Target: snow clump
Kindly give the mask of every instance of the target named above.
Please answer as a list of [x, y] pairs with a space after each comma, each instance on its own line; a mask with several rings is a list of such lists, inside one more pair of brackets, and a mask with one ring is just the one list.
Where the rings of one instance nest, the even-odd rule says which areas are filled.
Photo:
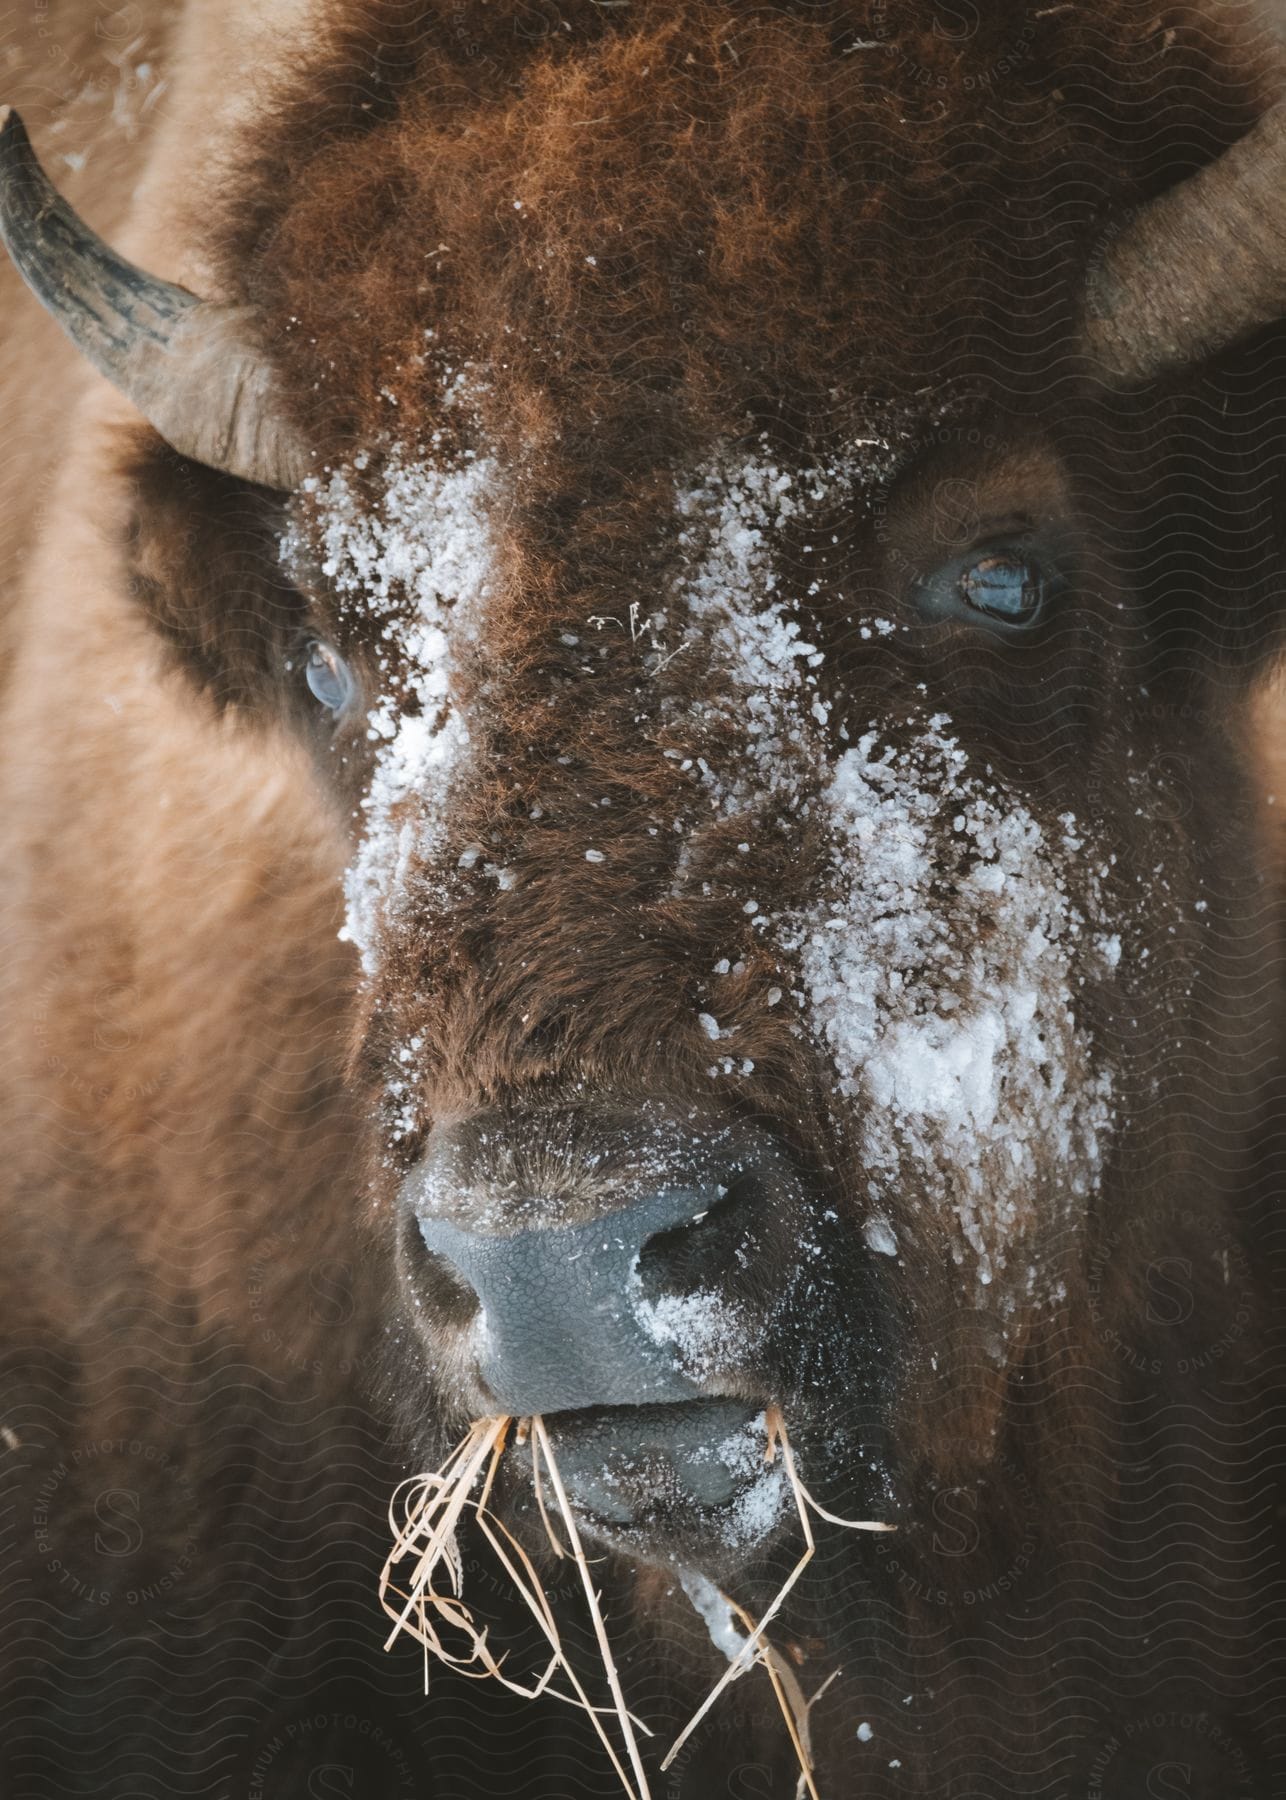
[[1098, 1179], [1112, 1126], [1112, 1079], [1076, 1014], [1076, 992], [1087, 974], [1107, 975], [1120, 957], [1119, 937], [1102, 930], [1098, 879], [1055, 845], [1021, 802], [976, 774], [940, 713], [900, 745], [873, 729], [838, 759], [822, 796], [833, 837], [829, 891], [783, 933], [799, 964], [810, 1021], [837, 1071], [837, 1093], [857, 1106], [871, 1198], [907, 1189], [952, 1207], [984, 1288], [999, 1270], [1007, 1245], [1030, 1229], [1033, 1202], [1053, 1186], [1069, 1214]]
[[[499, 476], [495, 458], [466, 451], [450, 465], [438, 466], [395, 445], [382, 461], [383, 490], [373, 511], [359, 500], [352, 471], [340, 470], [303, 484], [317, 511], [323, 572], [340, 597], [383, 622], [382, 637], [389, 649], [382, 662], [391, 685], [376, 696], [367, 716], [368, 736], [379, 744], [371, 785], [362, 800], [364, 835], [344, 881], [348, 909], [343, 934], [358, 946], [367, 976], [377, 973], [379, 938], [404, 901], [408, 869], [431, 858], [442, 842], [445, 806], [471, 742], [467, 722], [453, 702], [451, 689], [462, 646], [476, 640], [483, 608], [492, 590], [495, 555], [490, 516]], [[362, 456], [353, 471], [367, 466]]]

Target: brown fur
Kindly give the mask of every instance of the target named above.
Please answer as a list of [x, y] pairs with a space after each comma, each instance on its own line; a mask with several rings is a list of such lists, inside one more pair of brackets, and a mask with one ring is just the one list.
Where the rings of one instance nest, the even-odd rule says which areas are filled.
[[[796, 1622], [846, 1674], [815, 1715], [830, 1794], [1091, 1793], [1095, 1757], [1130, 1800], [1164, 1760], [1151, 1714], [1205, 1709], [1209, 1730], [1178, 1732], [1196, 1793], [1274, 1794], [1261, 1626], [1262, 1326], [1253, 1272], [1277, 1181], [1271, 1153], [1277, 990], [1274, 908], [1243, 737], [1244, 686], [1274, 652], [1281, 559], [1280, 339], [1272, 335], [1152, 394], [1113, 399], [1084, 382], [1070, 349], [1085, 267], [1106, 220], [1219, 152], [1264, 105], [1275, 67], [1243, 9], [995, 7], [962, 40], [929, 4], [750, 10], [701, 3], [516, 9], [465, 5], [337, 9], [221, 135], [209, 73], [253, 65], [233, 26], [186, 17], [172, 28], [175, 83], [127, 241], [160, 269], [260, 304], [301, 425], [330, 460], [391, 429], [411, 442], [440, 425], [440, 370], [476, 360], [489, 374], [481, 428], [514, 454], [500, 598], [464, 694], [486, 726], [480, 776], [457, 799], [447, 863], [474, 840], [524, 876], [512, 893], [456, 876], [450, 905], [393, 944], [377, 989], [361, 998], [337, 931], [346, 816], [370, 753], [357, 729], [332, 741], [282, 668], [307, 632], [330, 636], [368, 673], [374, 646], [322, 580], [292, 589], [272, 560], [280, 500], [177, 461], [95, 387], [57, 464], [23, 569], [6, 710], [6, 1157], [14, 1189], [5, 1421], [12, 1420], [23, 1645], [51, 1659], [15, 1685], [14, 1792], [250, 1792], [265, 1745], [282, 1794], [303, 1795], [319, 1765], [369, 1757], [354, 1792], [401, 1793], [400, 1757], [445, 1793], [612, 1791], [566, 1718], [443, 1686], [424, 1708], [412, 1657], [378, 1659], [373, 1583], [386, 1492], [444, 1428], [405, 1325], [390, 1350], [393, 1179], [372, 1126], [392, 1044], [416, 1029], [430, 1045], [408, 1164], [432, 1121], [490, 1105], [707, 1093], [708, 1048], [694, 1022], [716, 955], [744, 957], [719, 1006], [756, 1071], [737, 1103], [781, 1132], [855, 1218], [857, 1180], [843, 1130], [826, 1123], [817, 1055], [762, 998], [779, 971], [742, 916], [734, 830], [708, 825], [692, 843], [710, 895], [671, 895], [672, 856], [644, 828], [695, 810], [678, 759], [726, 749], [639, 701], [640, 651], [622, 627], [595, 635], [593, 661], [561, 640], [659, 591], [673, 470], [722, 433], [823, 450], [860, 428], [873, 394], [920, 410], [950, 392], [965, 408], [888, 497], [882, 524], [846, 521], [840, 573], [798, 542], [838, 717], [871, 718], [925, 681], [1046, 820], [1070, 803], [1117, 849], [1122, 895], [1164, 864], [1176, 907], [1150, 921], [1155, 976], [1085, 1000], [1097, 1032], [1127, 1050], [1133, 1127], [1105, 1207], [1040, 1254], [1068, 1282], [1065, 1308], [1024, 1317], [999, 1368], [995, 1317], [958, 1306], [947, 1220], [897, 1221], [913, 1249], [896, 1299], [906, 1359], [890, 1437], [910, 1510], [892, 1550], [829, 1543]], [[898, 545], [918, 543], [937, 484], [959, 478], [1088, 523], [1100, 568], [1057, 645], [1016, 665], [963, 635], [872, 668], [845, 639], [852, 596], [893, 592]], [[700, 1634], [653, 1573], [610, 1570], [625, 1673], [664, 1719], [714, 1670]], [[790, 1759], [750, 1685], [669, 1793], [778, 1791]], [[103, 1493], [141, 1492], [146, 1531], [129, 1579], [173, 1586], [139, 1602], [103, 1580]], [[815, 839], [767, 820], [756, 842], [755, 894], [785, 900], [817, 869]], [[7, 289], [21, 360], [75, 389], [75, 365]], [[1126, 754], [1168, 773], [1173, 804], [1144, 816], [1122, 775]], [[1152, 1283], [1169, 1257], [1188, 1264], [1188, 1309], [1176, 1331]], [[958, 1485], [983, 1529], [974, 1557], [944, 1556]], [[710, 673], [695, 654], [666, 675], [690, 717]], [[310, 1737], [299, 1721], [350, 1712], [391, 1736], [397, 1755], [333, 1721]], [[608, 796], [613, 857], [589, 874], [580, 854]], [[23, 420], [48, 419], [60, 386], [25, 387]], [[855, 1763], [854, 1719], [877, 1726]]]

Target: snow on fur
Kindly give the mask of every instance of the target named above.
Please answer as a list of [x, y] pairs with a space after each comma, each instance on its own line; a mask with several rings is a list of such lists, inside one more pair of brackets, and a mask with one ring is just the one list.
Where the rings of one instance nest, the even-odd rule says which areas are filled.
[[379, 938], [397, 916], [411, 862], [426, 863], [442, 845], [444, 806], [470, 745], [468, 723], [452, 702], [451, 683], [461, 644], [475, 636], [479, 615], [490, 591], [494, 556], [489, 509], [498, 479], [494, 459], [465, 452], [455, 464], [440, 469], [394, 446], [383, 463], [384, 488], [376, 512], [361, 505], [346, 471], [333, 472], [325, 484], [307, 483], [320, 514], [323, 571], [340, 595], [385, 621], [386, 673], [405, 685], [403, 693], [381, 692], [368, 714], [368, 733], [380, 746], [371, 785], [363, 801], [364, 836], [346, 877], [347, 916], [344, 934], [358, 946], [367, 975], [377, 971]]
[[[700, 769], [715, 806], [725, 814], [821, 808], [832, 848], [822, 894], [786, 918], [753, 918], [800, 971], [796, 999], [835, 1071], [834, 1091], [863, 1120], [863, 1155], [874, 1209], [897, 1190], [923, 1194], [927, 1205], [953, 1207], [960, 1226], [958, 1253], [985, 1289], [1028, 1227], [1037, 1193], [1056, 1186], [1066, 1210], [1097, 1181], [1110, 1131], [1112, 1079], [1075, 1015], [1075, 993], [1083, 975], [1108, 975], [1120, 956], [1120, 938], [1104, 929], [1098, 883], [1084, 868], [1074, 817], [1065, 815], [1057, 844], [1010, 792], [972, 770], [946, 715], [886, 721], [835, 759], [817, 673], [824, 658], [793, 616], [801, 597], [783, 589], [775, 553], [781, 533], [840, 492], [853, 497], [886, 477], [900, 454], [898, 433], [891, 430], [825, 467], [788, 471], [766, 457], [718, 455], [679, 491], [676, 504], [685, 559], [681, 588], [691, 631], [703, 639], [723, 691], [709, 702], [712, 716], [736, 729], [729, 767]], [[883, 618], [860, 630], [864, 639], [887, 638], [896, 627]], [[876, 1246], [885, 1255], [897, 1251], [886, 1226]]]
[[[787, 916], [767, 919], [750, 900], [744, 910], [798, 968], [796, 1000], [834, 1068], [836, 1097], [857, 1108], [872, 1209], [906, 1188], [957, 1214], [959, 1251], [986, 1288], [1029, 1227], [1036, 1194], [1056, 1185], [1067, 1209], [1097, 1181], [1110, 1132], [1112, 1080], [1075, 1014], [1078, 982], [1111, 972], [1121, 941], [1104, 927], [1097, 881], [1086, 870], [1075, 820], [1066, 814], [1057, 844], [1009, 791], [972, 769], [944, 714], [884, 721], [835, 758], [817, 677], [824, 657], [794, 617], [800, 598], [782, 587], [777, 554], [782, 530], [889, 475], [905, 445], [894, 428], [824, 466], [787, 470], [767, 455], [719, 452], [676, 490], [681, 610], [686, 641], [701, 640], [721, 683], [705, 704], [706, 720], [736, 725], [733, 755], [698, 771], [717, 813], [822, 810], [832, 847], [821, 893]], [[395, 448], [382, 462], [383, 489], [375, 510], [360, 503], [349, 471], [308, 485], [320, 522], [325, 572], [340, 595], [385, 620], [389, 674], [408, 687], [412, 706], [391, 691], [377, 696], [367, 726], [381, 748], [364, 806], [365, 834], [347, 877], [347, 929], [371, 975], [381, 940], [404, 902], [407, 870], [444, 850], [444, 805], [469, 749], [469, 726], [451, 701], [452, 672], [492, 587], [495, 553], [489, 517], [500, 474], [492, 457], [467, 453], [439, 468]], [[861, 635], [887, 637], [894, 627], [879, 619]], [[708, 1036], [720, 1031], [712, 1014], [701, 1016]], [[681, 845], [675, 891], [686, 880]]]
[[817, 731], [826, 723], [828, 708], [818, 693], [817, 671], [825, 659], [792, 615], [801, 597], [781, 589], [776, 562], [781, 531], [839, 496], [852, 496], [894, 472], [910, 441], [905, 428], [888, 423], [883, 434], [865, 439], [849, 453], [805, 469], [784, 469], [768, 453], [740, 456], [721, 450], [679, 486], [676, 495], [681, 599], [690, 636], [704, 642], [714, 667], [730, 678], [731, 692], [709, 697], [709, 714], [736, 722], [743, 751], [737, 766], [717, 773], [703, 764], [700, 772], [718, 810], [730, 814], [772, 800], [798, 802], [818, 753]]
[[[1052, 843], [1016, 798], [975, 775], [941, 714], [898, 747], [873, 730], [840, 758], [823, 793], [833, 836], [830, 894], [789, 927], [786, 936], [797, 957], [813, 1029], [829, 1050], [841, 1096], [857, 1103], [872, 1201], [906, 1189], [953, 1206], [983, 1287], [992, 1282], [1010, 1244], [1030, 1229], [1033, 1198], [1053, 1185], [1067, 1210], [1096, 1183], [1110, 1130], [1112, 1081], [1076, 1017], [1075, 996], [1082, 975], [1103, 975], [1114, 963], [1119, 941], [1092, 927], [1069, 893], [1070, 850]], [[1090, 877], [1087, 901], [1097, 902], [1097, 884]]]

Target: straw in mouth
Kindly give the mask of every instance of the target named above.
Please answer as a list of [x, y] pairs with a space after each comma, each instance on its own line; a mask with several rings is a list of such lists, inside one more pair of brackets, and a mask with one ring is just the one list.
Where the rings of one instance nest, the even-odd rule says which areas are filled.
[[[380, 1579], [380, 1602], [393, 1623], [385, 1648], [406, 1632], [424, 1648], [426, 1689], [431, 1657], [473, 1679], [495, 1679], [512, 1692], [532, 1699], [547, 1694], [587, 1713], [629, 1800], [652, 1800], [637, 1737], [653, 1733], [626, 1705], [593, 1576], [545, 1421], [535, 1414], [519, 1422], [507, 1415], [476, 1420], [439, 1470], [404, 1482], [393, 1495], [388, 1519], [395, 1539]], [[805, 1549], [759, 1622], [695, 1570], [680, 1571], [680, 1583], [730, 1665], [672, 1745], [660, 1767], [664, 1772], [724, 1690], [757, 1663], [767, 1670], [801, 1769], [796, 1794], [817, 1800], [809, 1726], [809, 1711], [838, 1671], [808, 1700], [788, 1658], [767, 1640], [766, 1631], [815, 1552], [810, 1514], [851, 1529], [887, 1531], [895, 1528], [881, 1522], [841, 1520], [819, 1506], [800, 1480], [781, 1409], [766, 1409], [768, 1463], [780, 1455], [800, 1521]], [[530, 1442], [535, 1495], [553, 1553], [576, 1563], [611, 1700], [609, 1707], [594, 1706], [566, 1656], [546, 1590], [530, 1557], [491, 1508], [491, 1496], [502, 1457], [510, 1441]], [[464, 1571], [457, 1531], [468, 1512], [538, 1626], [549, 1654], [542, 1670], [522, 1681], [506, 1669], [507, 1652], [495, 1653], [462, 1594]], [[557, 1532], [545, 1495], [545, 1477], [562, 1524]], [[614, 1720], [621, 1740], [619, 1750], [608, 1725]]]

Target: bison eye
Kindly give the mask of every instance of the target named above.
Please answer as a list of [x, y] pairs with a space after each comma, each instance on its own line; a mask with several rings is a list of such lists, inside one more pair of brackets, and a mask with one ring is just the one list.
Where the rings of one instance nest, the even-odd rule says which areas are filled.
[[925, 609], [939, 616], [959, 615], [963, 612], [984, 615], [986, 619], [1007, 627], [1021, 628], [1036, 625], [1063, 584], [1054, 566], [1024, 545], [1006, 545], [980, 553], [977, 549], [940, 567], [920, 584], [919, 599]]
[[1039, 566], [1028, 559], [999, 554], [984, 557], [966, 570], [960, 578], [961, 594], [968, 605], [1008, 623], [1025, 623], [1030, 621], [1043, 606], [1045, 585], [1043, 573]]
[[315, 640], [309, 647], [305, 669], [305, 680], [314, 697], [333, 714], [337, 716], [346, 710], [354, 695], [356, 684], [347, 664], [330, 645]]

